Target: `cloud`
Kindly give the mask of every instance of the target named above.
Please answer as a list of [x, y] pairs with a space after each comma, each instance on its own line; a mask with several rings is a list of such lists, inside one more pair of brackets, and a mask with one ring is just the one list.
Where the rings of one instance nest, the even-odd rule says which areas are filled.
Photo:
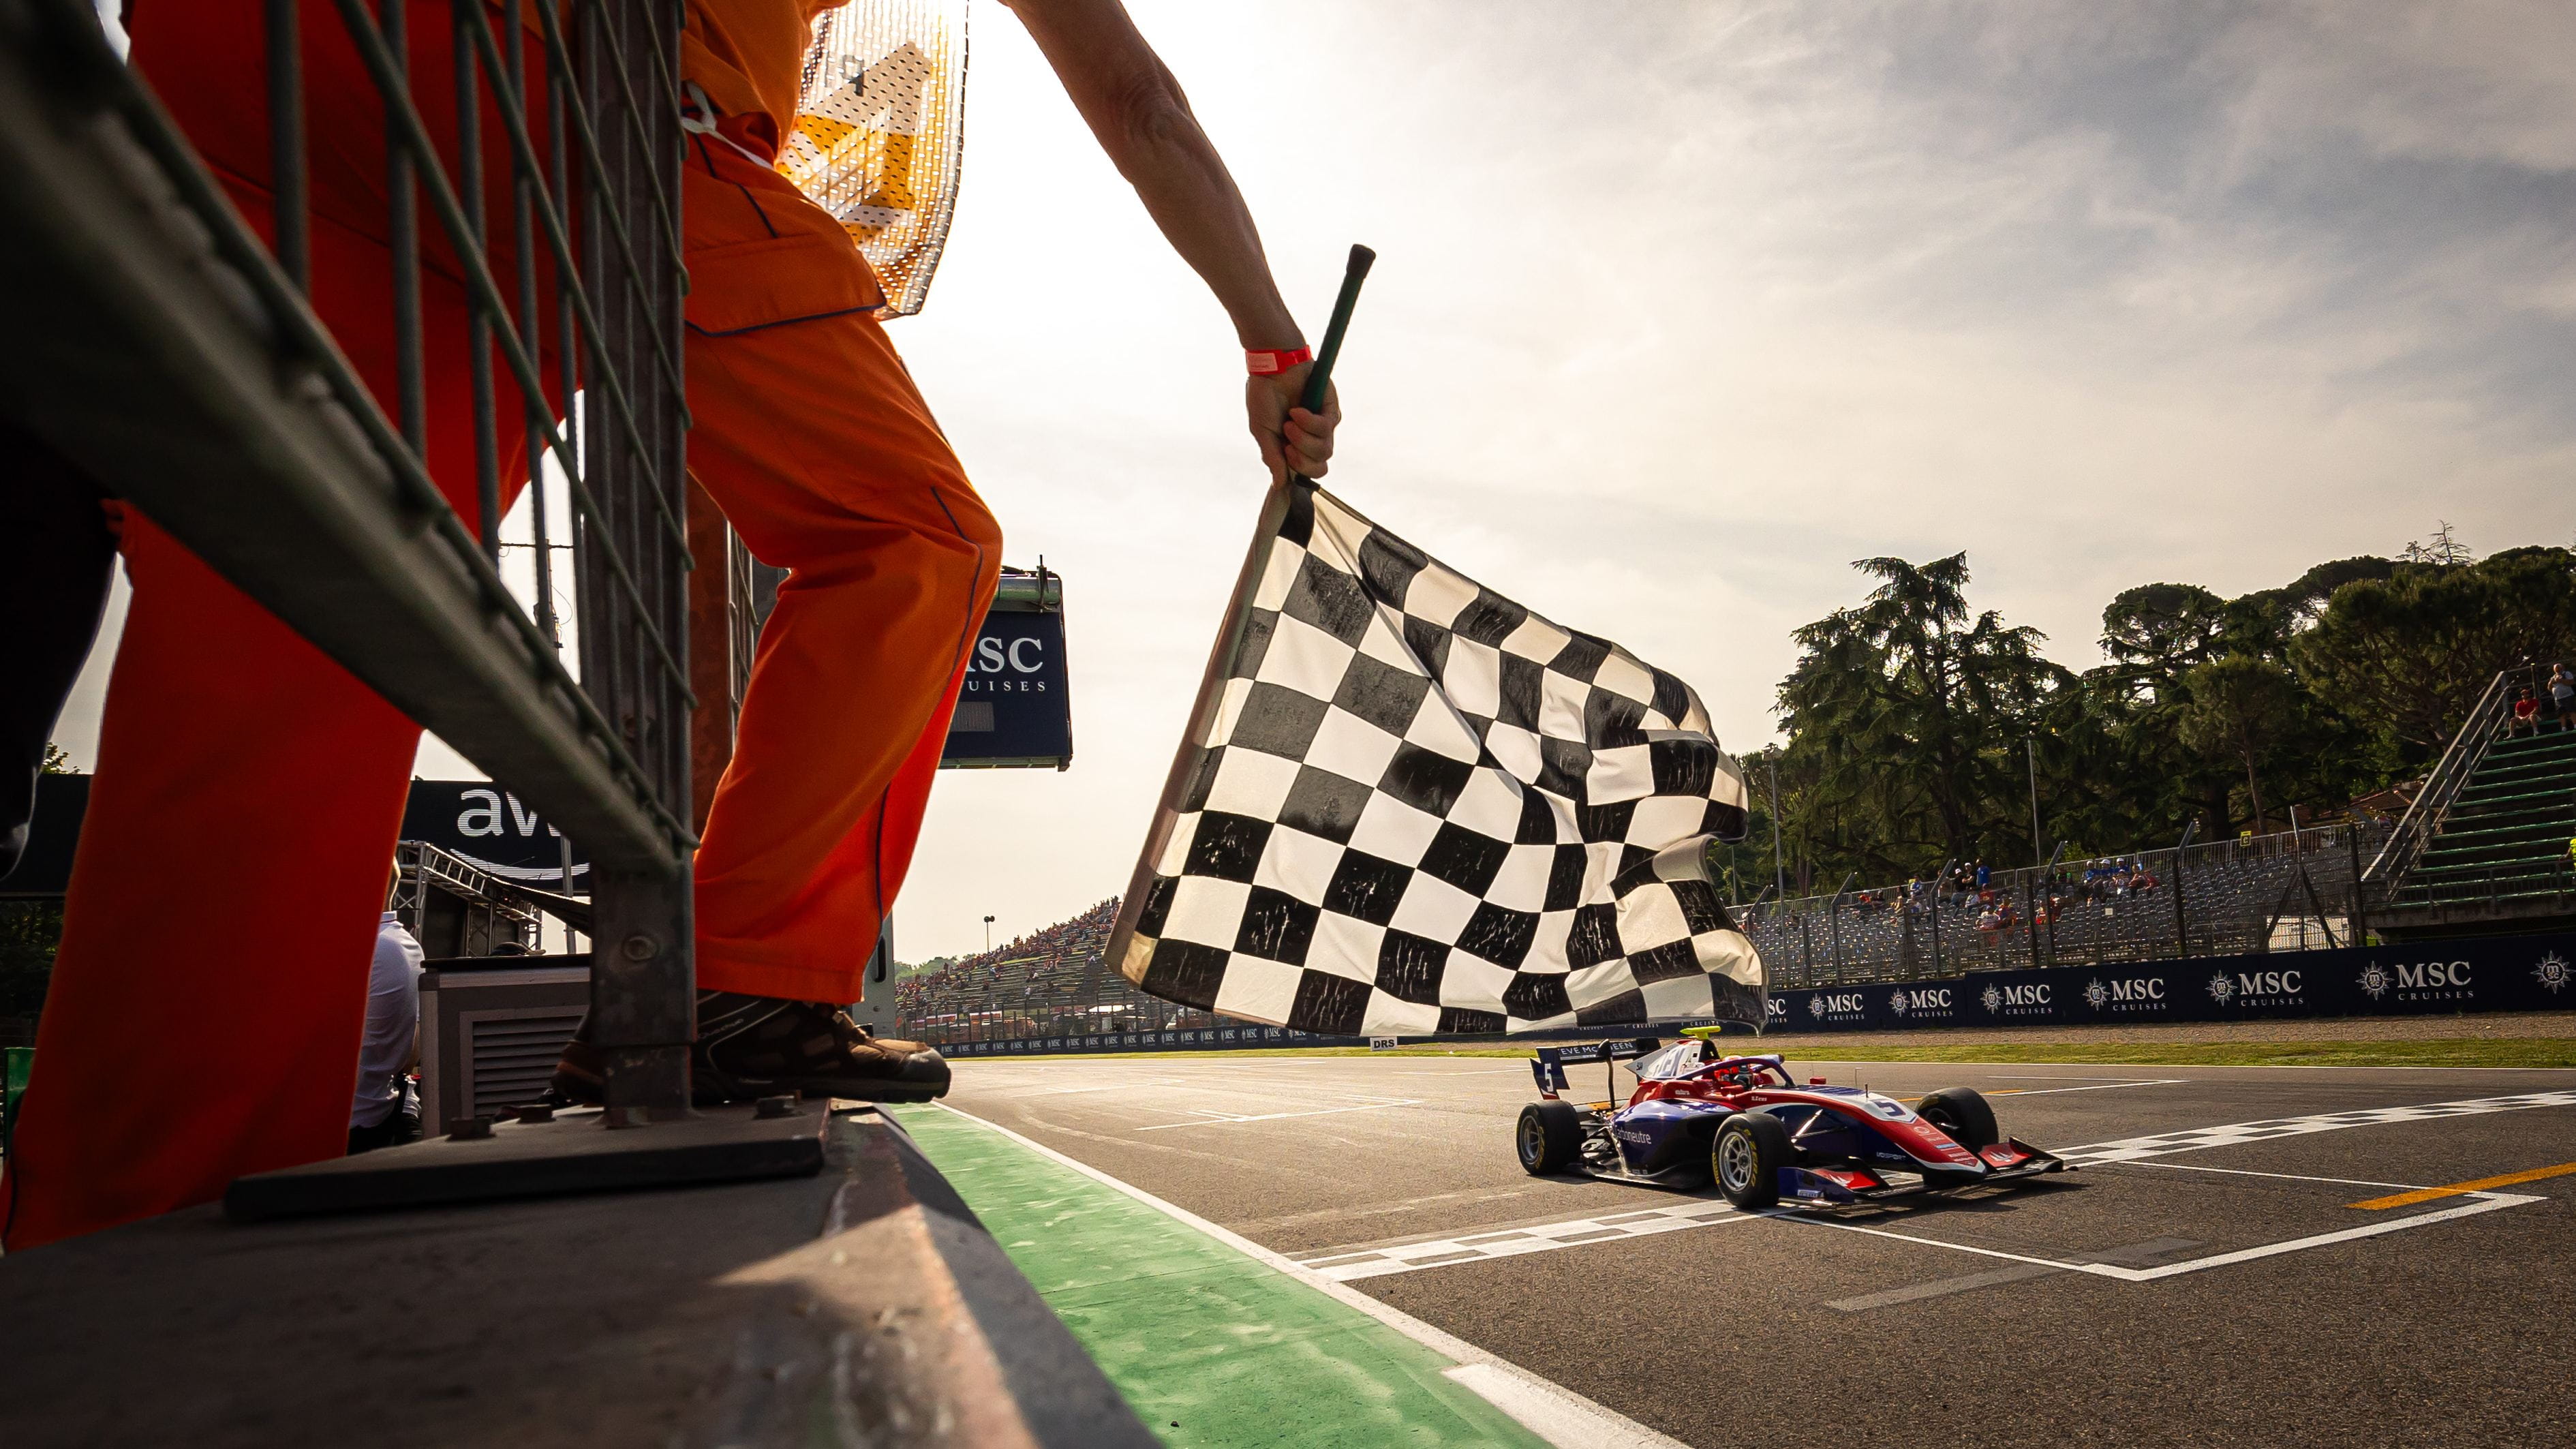
[[[1381, 252], [1341, 373], [1349, 418], [1330, 486], [1383, 524], [1560, 622], [1613, 636], [1697, 685], [1731, 746], [1761, 744], [1793, 628], [1859, 596], [1850, 559], [1971, 553], [1975, 601], [2046, 631], [2061, 662], [2090, 664], [2101, 604], [2122, 587], [2167, 578], [2235, 592], [2282, 583], [2320, 559], [2394, 548], [2444, 516], [2486, 547], [2576, 533], [2576, 440], [2564, 394], [2576, 354], [2576, 11], [2559, 4], [1796, 4], [1132, 3], [1249, 196], [1286, 295], [1319, 328], [1351, 240]], [[893, 333], [1024, 565], [1042, 553], [1068, 580], [1077, 763], [1066, 775], [960, 771], [944, 776], [898, 919], [906, 957], [977, 947], [988, 912], [1002, 934], [1046, 924], [1123, 887], [1253, 520], [1262, 484], [1242, 429], [1234, 338], [1203, 286], [1160, 240], [1006, 10], [977, 10], [964, 200], [929, 310]]]

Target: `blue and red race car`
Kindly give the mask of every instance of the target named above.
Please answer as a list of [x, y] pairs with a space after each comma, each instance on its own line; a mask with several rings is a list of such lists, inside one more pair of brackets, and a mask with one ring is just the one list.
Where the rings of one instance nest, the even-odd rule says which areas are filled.
[[[1723, 1055], [1714, 1039], [1717, 1028], [1685, 1028], [1685, 1041], [1669, 1047], [1652, 1038], [1540, 1049], [1532, 1067], [1543, 1100], [1523, 1109], [1515, 1135], [1520, 1162], [1534, 1176], [1578, 1171], [1608, 1179], [1680, 1187], [1714, 1181], [1727, 1201], [1742, 1209], [1767, 1208], [1783, 1199], [1813, 1205], [1844, 1204], [1916, 1192], [1994, 1185], [2069, 1169], [2058, 1157], [2001, 1134], [1984, 1096], [1967, 1087], [1935, 1091], [1913, 1106], [1863, 1088], [1830, 1086], [1820, 1077], [1799, 1085], [1778, 1055]], [[1625, 1060], [1637, 1082], [1627, 1102], [1565, 1102], [1567, 1065]]]

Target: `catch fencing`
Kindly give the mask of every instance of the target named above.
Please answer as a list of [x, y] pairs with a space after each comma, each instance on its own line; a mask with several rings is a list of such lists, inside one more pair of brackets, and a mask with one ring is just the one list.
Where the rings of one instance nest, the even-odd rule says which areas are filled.
[[[14, 410], [54, 446], [325, 653], [584, 845], [595, 872], [594, 1037], [608, 1058], [611, 1107], [684, 1111], [691, 1029], [688, 601], [679, 233], [678, 0], [472, 3], [269, 0], [241, 103], [264, 108], [274, 243], [246, 221], [151, 88], [110, 43], [91, 0], [0, 0], [0, 301], [15, 343], [0, 359]], [[371, 388], [308, 299], [322, 227], [388, 237], [383, 321], [391, 376]], [[428, 359], [463, 355], [478, 527], [466, 525], [426, 466], [435, 405], [451, 393]], [[578, 592], [578, 680], [559, 656], [546, 491], [567, 491]], [[501, 504], [522, 481], [531, 492], [537, 612], [516, 599], [499, 572]], [[381, 210], [362, 222], [323, 207], [325, 185], [347, 207], [352, 169], [381, 182]]]
[[1985, 885], [1960, 890], [1943, 878], [1740, 907], [1735, 915], [1765, 961], [1772, 990], [1932, 979], [2006, 970], [2339, 949], [2368, 939], [2370, 909], [2362, 871], [2389, 834], [2387, 825], [2362, 821], [2034, 867], [1988, 870]]

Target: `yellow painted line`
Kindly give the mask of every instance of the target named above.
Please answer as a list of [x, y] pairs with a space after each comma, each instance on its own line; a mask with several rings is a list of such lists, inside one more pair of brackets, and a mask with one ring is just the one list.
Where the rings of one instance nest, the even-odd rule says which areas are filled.
[[2572, 1174], [2576, 1174], [2576, 1161], [2442, 1186], [2422, 1189], [2349, 1204], [2351, 1208], [2366, 1210], [2382, 1210], [2409, 1206], [2446, 1197], [2457, 1196]]

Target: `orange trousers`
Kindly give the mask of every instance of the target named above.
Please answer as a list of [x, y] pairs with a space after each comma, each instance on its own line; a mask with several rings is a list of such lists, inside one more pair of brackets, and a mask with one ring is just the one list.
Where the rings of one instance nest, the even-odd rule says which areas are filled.
[[[111, 678], [97, 768], [29, 1089], [1, 1190], [7, 1247], [14, 1251], [217, 1197], [235, 1176], [339, 1155], [344, 1145], [375, 925], [419, 729], [142, 518], [131, 519], [124, 543], [134, 594]], [[793, 570], [760, 641], [733, 762], [719, 787], [698, 860], [699, 980], [706, 987], [804, 999], [855, 1001], [879, 927], [906, 869], [971, 638], [994, 590], [1001, 539], [868, 307], [876, 284], [833, 220], [750, 156], [712, 139], [695, 148], [683, 195], [684, 246], [692, 276], [687, 364], [691, 468], [761, 559]], [[329, 7], [303, 7], [313, 197], [313, 304], [373, 391], [390, 400], [394, 373], [379, 104]], [[133, 16], [134, 60], [256, 226], [270, 226], [258, 3], [144, 3]], [[472, 523], [472, 451], [463, 293], [435, 236], [424, 241], [430, 469]], [[414, 0], [414, 93], [436, 137], [454, 134], [445, 6]], [[764, 133], [728, 122], [728, 134], [760, 151]]]

